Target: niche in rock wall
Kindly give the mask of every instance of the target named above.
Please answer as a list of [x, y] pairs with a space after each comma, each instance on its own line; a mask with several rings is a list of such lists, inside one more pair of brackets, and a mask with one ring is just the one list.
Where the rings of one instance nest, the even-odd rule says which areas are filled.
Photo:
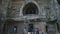
[[33, 3], [29, 3], [25, 5], [23, 9], [23, 15], [29, 15], [34, 14], [38, 14], [38, 10], [37, 6]]

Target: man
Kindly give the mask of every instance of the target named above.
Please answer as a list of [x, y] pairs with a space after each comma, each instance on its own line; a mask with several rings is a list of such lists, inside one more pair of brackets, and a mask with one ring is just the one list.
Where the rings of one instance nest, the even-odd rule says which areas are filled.
[[39, 29], [37, 27], [35, 30], [35, 34], [39, 34]]

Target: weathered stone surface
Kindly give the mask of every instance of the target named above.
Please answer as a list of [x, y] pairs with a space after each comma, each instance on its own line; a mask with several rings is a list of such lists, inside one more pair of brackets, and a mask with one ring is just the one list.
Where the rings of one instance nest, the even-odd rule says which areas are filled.
[[[60, 4], [59, 6], [56, 0], [2, 0], [1, 4], [0, 5], [0, 18], [1, 26], [0, 24], [1, 29], [0, 29], [2, 32], [3, 25], [1, 25], [5, 23], [4, 21], [7, 20], [11, 19], [15, 21], [23, 21], [21, 20], [25, 21], [24, 20], [32, 19], [30, 20], [38, 18], [42, 20], [40, 21], [48, 22], [48, 20], [49, 18], [51, 22], [52, 21], [58, 18], [58, 22], [60, 25]], [[38, 15], [28, 15], [24, 16], [23, 13], [23, 9], [26, 4], [28, 4], [29, 3], [34, 3], [37, 7], [39, 12]], [[20, 25], [20, 22], [18, 25], [18, 34], [19, 34], [20, 29], [19, 30], [20, 26], [22, 26], [25, 24]], [[54, 28], [57, 28], [53, 26], [53, 29], [56, 30]], [[21, 28], [22, 29], [24, 27]], [[52, 28], [51, 26], [50, 28]], [[51, 33], [50, 31], [49, 33]], [[28, 7], [28, 6], [27, 5], [27, 7]], [[46, 20], [45, 21], [45, 19], [46, 19]], [[27, 22], [28, 22], [28, 21], [27, 20]], [[3, 22], [4, 23], [2, 23], [2, 22]], [[12, 23], [13, 23], [13, 22], [12, 21]], [[9, 24], [9, 26], [10, 26], [10, 25]], [[12, 24], [12, 26], [13, 26], [13, 25]], [[56, 25], [55, 24], [55, 26], [56, 26]], [[44, 26], [43, 25], [43, 27], [44, 27]], [[60, 26], [59, 25], [59, 27], [60, 27]], [[43, 29], [42, 28], [42, 30], [43, 30]], [[1, 32], [1, 34], [2, 34], [2, 33]], [[52, 32], [52, 34], [53, 34], [53, 33]]]

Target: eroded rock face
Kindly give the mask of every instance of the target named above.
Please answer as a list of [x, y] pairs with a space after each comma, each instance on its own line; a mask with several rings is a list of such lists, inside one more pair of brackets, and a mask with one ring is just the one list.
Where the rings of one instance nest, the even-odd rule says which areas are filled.
[[[23, 17], [23, 9], [25, 5], [30, 3], [31, 1], [30, 2], [26, 0], [27, 1], [23, 0], [16, 0], [18, 1], [12, 0], [14, 1], [10, 0], [11, 1], [7, 0], [9, 1], [3, 0], [2, 3], [0, 10], [1, 9], [3, 13], [3, 14], [9, 18], [16, 18], [20, 17], [21, 14]], [[37, 5], [38, 11], [38, 15], [41, 15], [39, 16], [44, 15], [41, 17], [46, 16], [53, 17], [53, 19], [56, 15], [56, 12], [54, 8], [54, 7], [53, 3], [54, 5], [53, 1], [49, 0], [39, 0], [35, 1], [37, 0], [32, 0], [32, 3]], [[26, 10], [27, 10], [27, 9], [26, 8]]]
[[[29, 0], [28, 1], [26, 0], [27, 1], [23, 0], [19, 0], [15, 1], [16, 0], [12, 1], [9, 3], [8, 13], [7, 11], [7, 17], [12, 17], [10, 18], [18, 17], [22, 14], [23, 16], [23, 9], [26, 4], [29, 4], [31, 1], [29, 3]], [[38, 10], [40, 15], [46, 15], [46, 9], [48, 12], [48, 10], [52, 9], [50, 7], [52, 7], [50, 0], [39, 0], [35, 1], [37, 0], [32, 0], [32, 4], [33, 3], [35, 3], [38, 7], [39, 5]], [[50, 11], [52, 14], [52, 10]], [[53, 11], [54, 13], [55, 15], [55, 11]], [[49, 8], [51, 9], [47, 9], [48, 8]], [[22, 7], [23, 5], [23, 8]], [[54, 9], [53, 8], [53, 10], [54, 10]], [[45, 8], [45, 7], [46, 7], [46, 8]]]
[[[54, 4], [55, 4], [55, 1], [52, 1], [52, 0], [2, 0], [2, 2], [0, 6], [0, 15], [2, 16], [0, 18], [2, 18], [3, 21], [5, 18], [8, 18], [11, 19], [11, 18], [14, 18], [16, 21], [21, 21], [19, 20], [20, 17], [24, 17], [24, 15], [23, 15], [23, 8], [24, 8], [24, 6], [28, 4], [29, 6], [26, 7], [25, 8], [28, 8], [28, 9], [24, 9], [24, 11], [28, 10], [30, 5], [29, 5], [29, 3], [31, 3], [34, 4], [32, 8], [33, 8], [33, 11], [35, 8], [38, 8], [37, 10], [38, 10], [38, 17], [40, 16], [41, 18], [50, 18], [51, 17], [51, 19], [54, 19], [55, 16], [58, 15], [56, 14], [56, 11], [55, 11], [56, 9], [55, 9], [55, 5]], [[22, 26], [24, 26], [24, 21], [22, 25], [20, 25], [21, 23], [21, 22], [17, 24], [18, 25], [18, 34], [21, 32], [19, 32], [20, 31], [20, 27], [22, 27], [21, 30], [23, 27]], [[45, 31], [45, 26], [44, 25], [41, 25], [39, 24], [40, 29], [44, 32]], [[34, 18], [36, 15], [26, 15], [26, 18], [27, 18], [27, 16], [28, 16], [29, 19], [33, 17]], [[9, 26], [11, 25], [11, 26], [14, 26], [10, 24]], [[59, 0], [58, 2], [60, 4]], [[37, 7], [34, 6], [36, 5]], [[18, 19], [16, 20], [17, 17]], [[5, 23], [3, 22], [2, 24]], [[12, 23], [15, 24], [12, 22]], [[33, 12], [32, 13], [33, 14]], [[4, 17], [2, 18], [2, 17]], [[30, 8], [31, 9], [31, 8]], [[19, 18], [18, 17], [19, 17]], [[3, 19], [4, 18], [4, 19]], [[21, 18], [22, 19], [22, 18]], [[44, 19], [43, 19], [44, 20]], [[28, 22], [28, 21], [27, 22]], [[7, 22], [8, 23], [8, 22]], [[2, 26], [3, 27], [3, 26]], [[12, 27], [13, 28], [13, 27]], [[0, 30], [1, 30], [1, 29]]]

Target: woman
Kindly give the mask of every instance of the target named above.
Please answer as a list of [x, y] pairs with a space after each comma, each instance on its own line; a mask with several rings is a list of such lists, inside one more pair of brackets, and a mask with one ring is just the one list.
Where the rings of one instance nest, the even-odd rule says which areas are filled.
[[24, 30], [24, 34], [27, 34], [27, 30], [25, 26]]

